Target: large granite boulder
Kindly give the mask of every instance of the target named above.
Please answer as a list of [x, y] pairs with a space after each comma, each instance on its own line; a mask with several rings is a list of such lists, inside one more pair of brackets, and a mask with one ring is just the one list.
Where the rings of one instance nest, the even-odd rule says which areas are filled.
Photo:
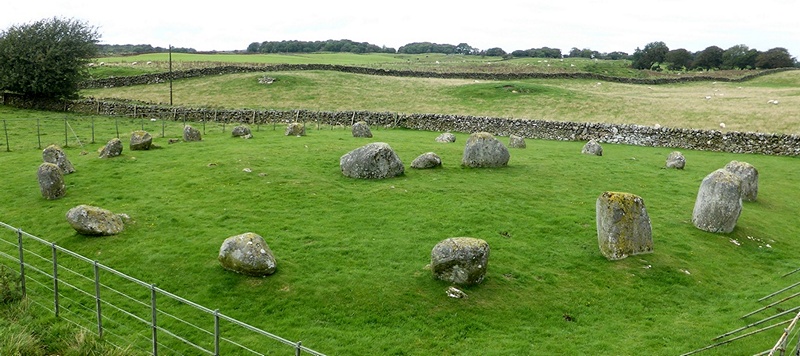
[[500, 167], [507, 166], [510, 158], [510, 154], [507, 148], [491, 134], [486, 132], [478, 132], [470, 135], [465, 145], [462, 160], [462, 166], [475, 168], [484, 167]]
[[367, 123], [363, 121], [360, 121], [353, 124], [352, 131], [353, 138], [354, 137], [372, 138], [373, 136], [369, 127]]
[[187, 142], [197, 141], [201, 141], [202, 137], [201, 132], [197, 129], [189, 125], [184, 126], [183, 135], [183, 140]]
[[581, 152], [584, 154], [600, 156], [602, 156], [603, 152], [602, 146], [599, 143], [592, 139], [585, 144]]
[[250, 232], [230, 237], [224, 240], [219, 252], [218, 260], [223, 268], [235, 272], [251, 276], [267, 276], [276, 272], [276, 261], [273, 253], [262, 237], [257, 234]]
[[685, 165], [685, 158], [680, 151], [672, 151], [668, 156], [665, 164], [667, 168], [684, 169]]
[[132, 131], [129, 147], [131, 151], [144, 150], [149, 150], [151, 147], [153, 138], [152, 138], [151, 134], [146, 131], [138, 130], [133, 132]]
[[722, 168], [712, 172], [704, 178], [700, 186], [693, 211], [692, 222], [698, 228], [705, 231], [717, 233], [729, 233], [733, 231], [740, 215], [742, 208], [742, 200], [741, 177]]
[[108, 158], [115, 157], [121, 155], [123, 148], [123, 144], [119, 138], [113, 138], [104, 146], [99, 150], [99, 158]]
[[602, 254], [609, 260], [620, 260], [632, 255], [651, 253], [653, 249], [651, 222], [642, 198], [631, 193], [613, 192], [605, 192], [598, 197], [596, 204], [596, 222], [599, 248]]
[[441, 134], [435, 138], [435, 142], [444, 143], [452, 143], [456, 141], [456, 137], [454, 134], [447, 132]]
[[231, 132], [232, 137], [237, 137], [247, 139], [252, 138], [252, 134], [251, 130], [248, 126], [240, 125], [235, 127], [234, 127]]
[[75, 168], [68, 159], [63, 149], [56, 145], [50, 145], [44, 149], [42, 155], [44, 162], [56, 164], [64, 175], [69, 174], [75, 172]]
[[468, 237], [457, 237], [446, 239], [435, 245], [431, 253], [431, 268], [434, 278], [461, 285], [472, 285], [481, 283], [485, 276], [488, 264], [490, 249], [487, 242], [480, 239]]
[[62, 171], [56, 164], [44, 162], [38, 167], [37, 176], [41, 193], [44, 198], [48, 200], [54, 200], [63, 197], [66, 193], [66, 187]]
[[509, 147], [512, 148], [526, 148], [526, 145], [525, 138], [521, 136], [513, 135], [513, 134], [509, 136]]
[[758, 193], [758, 172], [756, 168], [747, 162], [734, 161], [728, 163], [724, 168], [728, 171], [735, 174], [740, 177], [742, 185], [742, 199], [745, 201], [756, 201]]
[[411, 168], [420, 169], [436, 168], [442, 166], [442, 161], [440, 157], [436, 153], [432, 152], [428, 152], [419, 156], [413, 160], [411, 164]]
[[93, 206], [85, 205], [79, 205], [69, 210], [66, 215], [66, 218], [69, 223], [79, 234], [91, 236], [104, 236], [115, 235], [121, 232], [124, 228], [123, 217], [119, 214], [115, 214], [108, 210]]
[[302, 123], [294, 122], [289, 124], [288, 124], [285, 131], [285, 136], [305, 136], [306, 134], [305, 127]]
[[340, 167], [342, 172], [345, 176], [353, 178], [374, 179], [380, 179], [394, 177], [404, 174], [404, 166], [402, 162], [396, 154], [388, 144], [381, 142], [371, 143], [351, 151], [340, 158]]

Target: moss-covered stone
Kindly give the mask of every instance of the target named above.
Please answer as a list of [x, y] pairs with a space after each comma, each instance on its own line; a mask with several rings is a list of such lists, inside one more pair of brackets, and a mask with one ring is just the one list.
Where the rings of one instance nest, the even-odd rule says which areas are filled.
[[440, 242], [432, 249], [431, 256], [431, 268], [434, 278], [462, 285], [472, 285], [481, 283], [485, 277], [487, 269], [490, 249], [487, 242], [480, 239], [468, 237], [457, 237], [453, 238], [449, 238]]
[[69, 210], [66, 215], [66, 218], [69, 223], [79, 234], [91, 236], [104, 236], [115, 235], [123, 231], [124, 227], [123, 220], [121, 216], [105, 209], [93, 206], [85, 205], [79, 205]]
[[250, 232], [227, 238], [221, 246], [219, 251], [218, 260], [223, 268], [234, 272], [252, 276], [265, 276], [270, 275], [276, 272], [277, 266], [273, 253], [261, 235]]
[[618, 260], [633, 255], [653, 252], [653, 244], [651, 222], [642, 198], [631, 193], [615, 192], [605, 192], [598, 197], [596, 204], [596, 219], [598, 239], [598, 244], [601, 252], [608, 260]]
[[66, 193], [66, 186], [61, 169], [56, 164], [44, 162], [40, 165], [37, 172], [37, 176], [40, 187], [40, 190], [43, 197], [48, 200], [54, 200], [63, 197]]

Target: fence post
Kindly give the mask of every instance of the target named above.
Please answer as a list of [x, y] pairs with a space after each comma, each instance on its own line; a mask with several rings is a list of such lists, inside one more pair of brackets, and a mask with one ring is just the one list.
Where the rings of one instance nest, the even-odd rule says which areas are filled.
[[37, 136], [38, 148], [41, 149], [41, 142], [40, 125], [40, 120], [41, 119], [37, 118]]
[[68, 125], [67, 118], [65, 118], [64, 121], [64, 131], [65, 143], [64, 147], [68, 147], [68, 134], [67, 129], [68, 131]]
[[93, 266], [94, 266], [95, 288], [96, 309], [97, 313], [98, 335], [101, 339], [103, 337], [102, 318], [101, 308], [100, 287], [99, 267], [97, 261], [94, 261]]
[[162, 129], [161, 136], [162, 138], [165, 137], [165, 121], [163, 117], [163, 113], [159, 115], [161, 119], [162, 125]]
[[301, 354], [302, 349], [301, 346], [301, 341], [296, 342], [295, 353], [296, 356], [300, 356]]
[[95, 132], [94, 117], [92, 117], [91, 122], [91, 129], [92, 139], [91, 143], [94, 144], [95, 142]]
[[10, 144], [9, 144], [7, 128], [6, 124], [6, 120], [3, 120], [3, 125], [5, 134], [6, 142], [7, 152], [10, 152]]
[[118, 119], [119, 118], [115, 117], [115, 123], [116, 137], [119, 138], [119, 132]]
[[59, 317], [59, 302], [58, 279], [58, 273], [57, 252], [56, 243], [51, 243], [52, 252], [53, 270], [53, 279], [54, 301], [54, 312], [56, 317]]
[[153, 348], [152, 350], [153, 356], [157, 356], [158, 352], [157, 343], [157, 318], [156, 295], [156, 289], [155, 284], [151, 284], [151, 314], [152, 312], [151, 318], [152, 338], [153, 344]]
[[17, 228], [18, 242], [19, 253], [20, 269], [20, 274], [22, 294], [24, 296], [26, 296], [26, 290], [24, 260], [23, 246], [22, 237], [22, 230]]
[[219, 343], [220, 337], [219, 316], [219, 311], [217, 308], [214, 312], [214, 334], [215, 338], [214, 343], [214, 354], [215, 356], [219, 356], [220, 354], [220, 350]]

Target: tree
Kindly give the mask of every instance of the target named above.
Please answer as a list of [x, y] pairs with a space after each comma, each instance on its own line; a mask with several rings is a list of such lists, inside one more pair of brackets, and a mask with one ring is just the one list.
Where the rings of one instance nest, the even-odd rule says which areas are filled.
[[751, 69], [756, 67], [755, 62], [759, 53], [757, 50], [748, 48], [746, 45], [741, 44], [730, 47], [723, 52], [721, 69]]
[[658, 64], [665, 63], [666, 55], [670, 50], [664, 42], [659, 41], [649, 43], [642, 49], [637, 48], [632, 56], [632, 67], [638, 69], [655, 69], [660, 68]]
[[260, 44], [259, 42], [253, 42], [249, 44], [246, 51], [248, 53], [255, 53], [259, 52]]
[[15, 25], [0, 33], [0, 89], [20, 93], [31, 97], [72, 98], [77, 97], [78, 84], [88, 77], [88, 64], [98, 51], [97, 43], [100, 36], [94, 27], [77, 20], [54, 17], [37, 21], [29, 24]]
[[723, 62], [723, 56], [724, 50], [717, 46], [710, 46], [705, 49], [697, 54], [693, 63], [693, 67], [699, 69], [703, 69], [708, 70], [717, 69], [721, 67]]
[[494, 48], [487, 49], [484, 54], [486, 56], [504, 56], [507, 54], [506, 53], [503, 49], [498, 47], [494, 47]]
[[669, 70], [682, 70], [690, 68], [692, 63], [693, 57], [692, 53], [685, 49], [681, 48], [679, 49], [668, 51], [665, 57], [665, 61]]
[[794, 61], [786, 48], [777, 47], [761, 53], [757, 56], [755, 64], [757, 68], [767, 69], [791, 67], [794, 66]]

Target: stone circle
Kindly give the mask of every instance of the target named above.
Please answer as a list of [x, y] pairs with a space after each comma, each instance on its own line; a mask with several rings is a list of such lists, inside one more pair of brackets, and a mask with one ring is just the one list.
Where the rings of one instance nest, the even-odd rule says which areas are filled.
[[435, 245], [431, 252], [431, 268], [434, 278], [461, 285], [473, 285], [481, 283], [485, 277], [487, 271], [490, 248], [487, 242], [481, 239], [469, 237], [456, 237], [446, 239]]
[[681, 152], [677, 151], [672, 151], [668, 156], [666, 160], [665, 166], [668, 168], [684, 169], [685, 165], [685, 158]]
[[600, 156], [602, 156], [603, 152], [603, 148], [602, 147], [598, 142], [593, 139], [592, 139], [585, 144], [581, 152], [584, 154]]
[[353, 124], [352, 129], [352, 133], [353, 137], [372, 138], [373, 136], [370, 129], [368, 125], [365, 121], [360, 121]]
[[462, 160], [462, 166], [474, 168], [489, 167], [500, 167], [507, 166], [510, 158], [510, 154], [507, 148], [491, 134], [486, 132], [478, 132], [470, 135], [465, 145]]
[[123, 214], [115, 214], [108, 210], [90, 205], [79, 205], [69, 210], [65, 216], [70, 225], [81, 235], [96, 236], [106, 236], [115, 235], [123, 231], [124, 227], [123, 218]]
[[152, 138], [151, 134], [145, 131], [141, 130], [136, 130], [131, 135], [129, 147], [131, 151], [142, 150], [150, 150], [152, 143]]
[[701, 183], [693, 210], [692, 222], [698, 228], [705, 231], [717, 233], [729, 233], [733, 231], [740, 215], [742, 208], [742, 202], [741, 177], [722, 168], [707, 175]]
[[345, 176], [353, 178], [372, 179], [380, 179], [394, 177], [404, 174], [404, 165], [397, 155], [387, 143], [379, 142], [375, 142], [355, 149], [344, 155], [340, 159], [340, 167], [342, 172]]
[[247, 126], [243, 125], [239, 125], [235, 127], [234, 127], [231, 132], [232, 137], [239, 137], [244, 139], [248, 139], [252, 138], [252, 134], [251, 129]]
[[305, 136], [306, 134], [305, 127], [302, 123], [294, 122], [287, 125], [285, 132], [285, 136]]
[[609, 260], [620, 260], [632, 255], [651, 253], [653, 249], [653, 244], [651, 222], [642, 197], [633, 194], [621, 192], [605, 192], [596, 199], [596, 222], [599, 248], [602, 254]]
[[435, 138], [435, 142], [444, 143], [452, 143], [456, 141], [456, 137], [454, 134], [447, 132], [441, 134]]
[[755, 167], [748, 163], [734, 160], [730, 162], [724, 167], [726, 170], [739, 176], [742, 182], [742, 199], [745, 201], [756, 201], [758, 193], [758, 171]]
[[50, 145], [44, 149], [42, 155], [44, 162], [56, 164], [64, 175], [69, 174], [75, 172], [75, 169], [71, 162], [68, 159], [65, 153], [62, 148], [56, 145]]
[[509, 148], [526, 148], [526, 145], [525, 138], [521, 136], [513, 135], [513, 134], [509, 136]]
[[106, 145], [101, 148], [99, 152], [99, 158], [108, 158], [115, 157], [121, 155], [123, 148], [123, 144], [119, 138], [114, 138], [108, 141]]
[[66, 193], [66, 187], [62, 171], [56, 164], [45, 162], [38, 167], [37, 176], [41, 193], [44, 198], [48, 200], [54, 200], [63, 197]]
[[197, 129], [189, 125], [184, 126], [183, 135], [183, 140], [187, 142], [197, 141], [201, 141], [202, 137], [201, 132]]
[[432, 152], [424, 153], [413, 160], [411, 164], [411, 168], [420, 169], [425, 169], [441, 167], [442, 165], [442, 161], [440, 157], [436, 153]]
[[224, 240], [220, 248], [218, 256], [218, 260], [223, 268], [238, 273], [251, 276], [267, 276], [275, 273], [277, 266], [274, 255], [265, 241], [260, 235], [250, 232], [243, 234], [232, 236]]

